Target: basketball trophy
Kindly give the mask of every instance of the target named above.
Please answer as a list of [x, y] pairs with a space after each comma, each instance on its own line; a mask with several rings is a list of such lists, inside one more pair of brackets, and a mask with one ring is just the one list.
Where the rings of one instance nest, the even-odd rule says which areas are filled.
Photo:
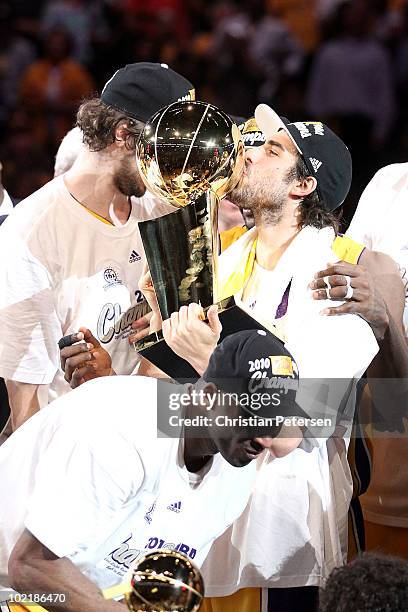
[[131, 584], [131, 590], [125, 595], [128, 608], [131, 612], [196, 612], [200, 609], [204, 593], [204, 585], [202, 577], [199, 571], [188, 557], [174, 550], [162, 550], [147, 554], [139, 560], [132, 573]]
[[[145, 126], [137, 145], [137, 162], [141, 176], [148, 190], [178, 209], [160, 218], [138, 223], [162, 320], [167, 319], [182, 306], [195, 302], [203, 307], [204, 313], [213, 304], [218, 304], [220, 320], [223, 328], [221, 338], [242, 329], [263, 328], [260, 324], [235, 304], [233, 297], [219, 301], [217, 277], [218, 237], [218, 202], [239, 182], [244, 166], [244, 147], [238, 127], [225, 113], [211, 104], [185, 101], [174, 103], [156, 113]], [[187, 362], [176, 355], [165, 342], [160, 330], [133, 345], [139, 353], [175, 380], [197, 379], [198, 374]]]

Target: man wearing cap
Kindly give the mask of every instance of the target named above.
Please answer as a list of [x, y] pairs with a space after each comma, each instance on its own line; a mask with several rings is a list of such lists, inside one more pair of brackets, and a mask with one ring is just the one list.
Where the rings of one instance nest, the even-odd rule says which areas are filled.
[[[308, 412], [318, 406], [347, 413], [351, 421], [354, 409], [355, 384], [376, 354], [378, 347], [369, 325], [359, 317], [349, 314], [339, 317], [324, 316], [320, 311], [334, 302], [312, 300], [309, 284], [315, 273], [333, 259], [332, 245], [335, 238], [336, 221], [333, 210], [340, 206], [347, 194], [351, 180], [351, 158], [346, 146], [327, 126], [317, 122], [300, 122], [286, 125], [267, 105], [260, 105], [255, 111], [255, 120], [266, 137], [265, 145], [247, 150], [245, 175], [230, 195], [232, 201], [253, 211], [256, 227], [247, 232], [221, 255], [219, 263], [220, 297], [234, 295], [237, 302], [263, 324], [276, 326], [297, 362], [301, 379], [307, 381], [313, 377], [316, 382], [302, 407]], [[352, 491], [351, 479], [346, 454], [347, 441], [336, 433], [305, 440], [290, 455], [275, 462], [260, 458], [257, 482], [251, 500], [242, 516], [215, 544], [203, 568], [208, 595], [226, 596], [246, 587], [270, 587], [270, 610], [289, 612], [299, 609], [299, 600], [303, 611], [315, 610], [318, 590], [333, 567], [345, 561], [347, 550], [347, 513]], [[205, 369], [212, 342], [216, 342], [220, 330], [214, 322], [203, 331], [202, 326], [186, 324], [184, 316], [176, 315], [162, 327], [166, 340], [178, 354], [192, 362], [199, 372]], [[246, 608], [243, 591], [230, 600], [211, 601], [212, 610], [256, 610], [259, 603], [251, 601]], [[328, 379], [338, 379], [333, 386]]]
[[[0, 447], [0, 481], [2, 489], [8, 490], [8, 503], [0, 506], [0, 584], [13, 586], [19, 593], [54, 593], [56, 598], [41, 600], [50, 612], [107, 612], [124, 609], [116, 602], [104, 601], [101, 590], [121, 584], [141, 555], [162, 548], [177, 549], [200, 567], [213, 541], [244, 509], [254, 482], [256, 458], [265, 450], [272, 461], [287, 454], [300, 443], [300, 438], [288, 438], [274, 418], [279, 414], [290, 416], [303, 414], [296, 404], [297, 368], [290, 354], [276, 336], [252, 330], [230, 336], [215, 351], [202, 380], [190, 389], [144, 377], [99, 378], [60, 398], [30, 419]], [[247, 366], [256, 360], [263, 361], [263, 388]], [[280, 364], [279, 373], [273, 374], [276, 364]], [[78, 420], [84, 425], [77, 431]], [[223, 380], [219, 380], [221, 363]]]
[[[404, 312], [404, 287], [396, 264], [389, 255], [393, 255], [395, 260], [399, 261], [391, 247], [396, 245], [387, 233], [386, 223], [377, 222], [376, 229], [383, 228], [384, 241], [371, 239], [370, 233], [375, 215], [370, 205], [381, 201], [386, 206], [392, 199], [389, 193], [382, 193], [384, 175], [396, 173], [395, 188], [402, 174], [397, 175], [402, 165], [396, 164], [380, 171], [365, 190], [346, 236], [337, 234], [332, 245], [335, 260], [340, 260], [316, 272], [310, 286], [313, 299], [324, 300], [338, 300], [346, 296], [348, 276], [354, 294], [339, 305], [329, 308], [326, 313], [331, 316], [340, 316], [346, 313], [358, 314], [370, 324], [379, 345], [379, 351], [367, 371], [368, 385], [365, 389], [361, 408], [357, 416], [367, 412], [368, 389], [370, 389], [375, 407], [373, 416], [382, 429], [401, 430], [401, 422], [406, 413], [407, 389], [403, 382], [408, 373], [408, 347], [405, 342], [402, 317], [407, 314], [408, 308]], [[365, 547], [364, 525], [359, 496], [367, 490], [372, 472], [372, 483], [366, 498], [374, 498], [373, 491], [380, 472], [391, 457], [398, 457], [398, 446], [403, 447], [403, 442], [371, 435], [368, 442], [366, 433], [352, 438], [348, 453], [353, 479], [353, 498], [349, 515], [349, 559]], [[253, 118], [239, 126], [246, 148], [264, 145], [265, 138]], [[398, 496], [398, 486], [390, 487], [390, 474], [402, 471], [388, 469], [385, 487], [378, 506], [386, 515], [384, 500], [388, 494]], [[245, 232], [247, 228], [235, 227], [221, 235], [221, 242], [225, 249]], [[365, 246], [379, 248], [385, 252], [372, 251]], [[384, 378], [401, 380], [397, 385], [396, 380], [385, 383]], [[379, 455], [383, 459], [388, 450], [387, 461], [379, 461]], [[403, 536], [397, 541], [403, 548]], [[353, 224], [356, 218], [357, 232]], [[398, 546], [394, 537], [393, 546]], [[358, 421], [355, 427], [361, 428]], [[361, 243], [355, 242], [356, 237]]]
[[12, 425], [14, 429], [51, 399], [70, 389], [59, 369], [58, 339], [82, 327], [83, 337], [96, 348], [99, 344], [110, 351], [116, 372], [129, 375], [138, 363], [127, 337], [149, 309], [137, 285], [145, 260], [137, 222], [168, 213], [170, 208], [148, 194], [137, 170], [135, 158], [136, 141], [144, 124], [157, 110], [177, 100], [194, 99], [194, 89], [189, 81], [165, 65], [144, 62], [128, 65], [118, 70], [106, 84], [100, 98], [89, 99], [80, 106], [77, 116], [77, 125], [81, 128], [85, 146], [68, 172], [51, 181], [24, 201], [1, 228], [0, 283], [2, 288], [0, 300], [0, 374], [6, 381], [10, 400]]

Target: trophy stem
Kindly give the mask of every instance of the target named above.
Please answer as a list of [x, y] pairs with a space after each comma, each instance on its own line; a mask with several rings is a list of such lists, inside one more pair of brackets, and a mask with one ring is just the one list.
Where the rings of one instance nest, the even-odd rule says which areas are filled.
[[218, 223], [218, 216], [219, 198], [213, 191], [209, 190], [206, 192], [207, 212], [208, 212], [209, 230], [211, 249], [210, 255], [211, 259], [212, 279], [212, 286], [213, 302], [214, 304], [218, 303], [218, 260], [219, 246]]

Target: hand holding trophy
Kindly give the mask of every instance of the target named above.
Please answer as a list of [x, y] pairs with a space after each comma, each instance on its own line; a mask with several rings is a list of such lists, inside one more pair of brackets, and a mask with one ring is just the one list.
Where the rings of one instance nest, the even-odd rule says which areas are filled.
[[[149, 191], [179, 209], [161, 218], [140, 223], [139, 227], [162, 320], [167, 319], [180, 308], [193, 302], [200, 304], [205, 311], [214, 303], [219, 303], [217, 271], [218, 243], [218, 201], [234, 187], [242, 175], [244, 164], [244, 148], [239, 129], [225, 113], [210, 104], [199, 102], [176, 102], [156, 113], [145, 126], [137, 147], [137, 160], [141, 176]], [[161, 332], [155, 332], [135, 345], [135, 349], [175, 380], [198, 377], [196, 373], [188, 363], [173, 353], [163, 339]], [[237, 306], [228, 307], [234, 300], [219, 304], [224, 336], [240, 330], [261, 326]]]

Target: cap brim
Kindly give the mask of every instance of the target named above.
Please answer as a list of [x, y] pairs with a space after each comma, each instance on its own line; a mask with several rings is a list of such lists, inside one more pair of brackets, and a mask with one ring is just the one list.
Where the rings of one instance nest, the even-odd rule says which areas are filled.
[[[281, 414], [284, 418], [299, 417], [307, 419], [310, 419], [310, 417], [300, 406], [296, 401], [292, 401], [285, 404], [275, 409], [278, 414], [280, 409]], [[267, 407], [263, 409], [262, 408], [256, 411], [244, 406], [241, 406], [241, 409], [245, 412], [250, 414], [255, 417], [266, 418], [271, 417], [271, 409]]]
[[265, 136], [266, 141], [273, 140], [274, 137], [279, 130], [283, 129], [289, 137], [295, 146], [298, 152], [302, 155], [304, 154], [291, 134], [286, 125], [275, 111], [266, 104], [259, 104], [255, 110], [255, 119], [258, 126]]

